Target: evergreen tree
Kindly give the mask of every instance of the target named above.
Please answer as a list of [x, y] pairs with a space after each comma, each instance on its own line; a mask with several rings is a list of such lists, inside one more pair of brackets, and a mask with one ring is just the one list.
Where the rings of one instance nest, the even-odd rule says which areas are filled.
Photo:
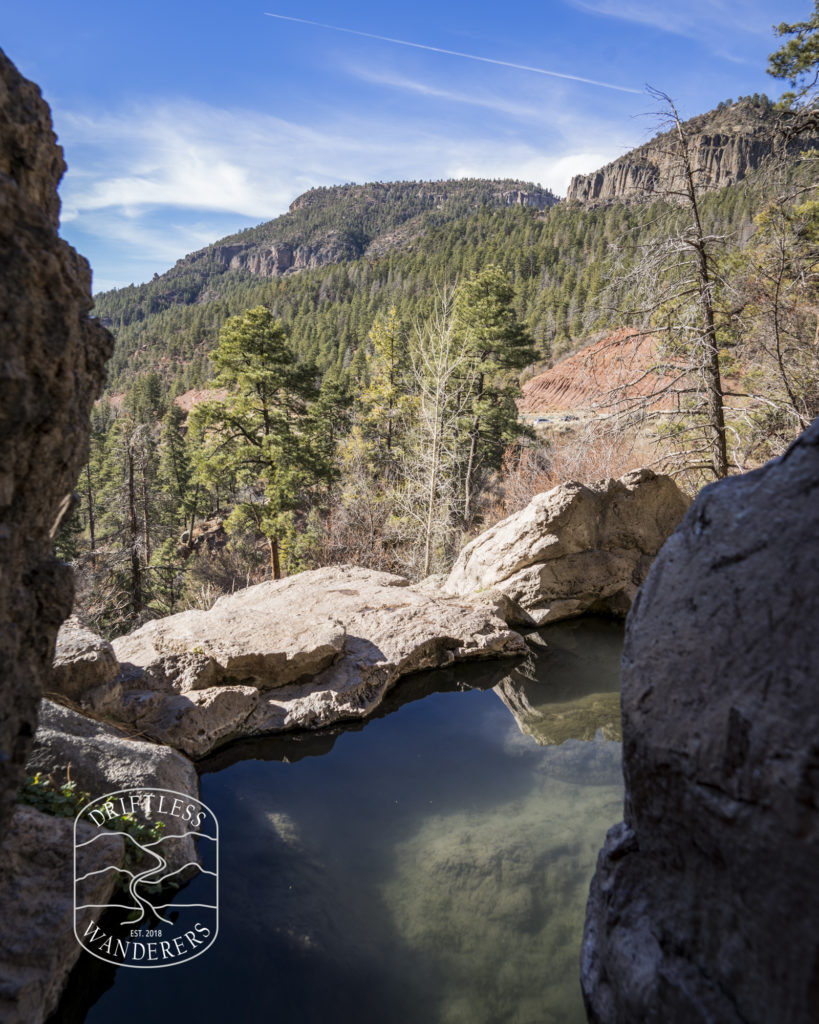
[[280, 540], [294, 532], [294, 513], [307, 507], [310, 492], [331, 473], [325, 447], [320, 444], [309, 414], [309, 403], [317, 397], [315, 369], [297, 363], [282, 325], [266, 307], [258, 306], [239, 316], [230, 318], [221, 329], [219, 344], [212, 357], [216, 373], [214, 384], [228, 388], [228, 396], [222, 401], [210, 401], [197, 406], [192, 415], [203, 441], [197, 456], [198, 469], [204, 480], [220, 481], [226, 474], [234, 479], [239, 499], [227, 524], [228, 530], [250, 526], [268, 540], [272, 578], [281, 577]]
[[453, 309], [454, 332], [471, 364], [470, 370], [474, 383], [471, 397], [468, 430], [468, 453], [464, 475], [464, 520], [468, 525], [472, 516], [477, 471], [481, 465], [498, 468], [507, 444], [520, 432], [517, 422], [517, 410], [514, 399], [519, 393], [518, 377], [520, 370], [536, 359], [533, 340], [517, 317], [514, 307], [514, 290], [506, 273], [495, 265], [489, 265], [457, 289]]

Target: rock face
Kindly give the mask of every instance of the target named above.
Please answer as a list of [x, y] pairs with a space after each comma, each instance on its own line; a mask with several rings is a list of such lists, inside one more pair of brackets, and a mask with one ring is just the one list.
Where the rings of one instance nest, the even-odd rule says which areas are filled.
[[447, 593], [464, 596], [496, 587], [524, 609], [538, 625], [589, 612], [625, 615], [658, 550], [683, 516], [689, 502], [672, 480], [644, 469], [630, 472], [619, 480], [603, 481], [594, 487], [568, 482], [535, 497], [525, 509], [498, 523], [466, 546], [459, 556], [444, 586]]
[[57, 236], [59, 201], [56, 188], [65, 166], [51, 127], [49, 111], [36, 86], [23, 78], [0, 51], [0, 391], [0, 621], [4, 623], [0, 636], [0, 836], [14, 799], [34, 732], [40, 691], [49, 677], [57, 629], [70, 610], [74, 592], [70, 572], [50, 555], [51, 540], [87, 453], [90, 408], [103, 383], [105, 362], [112, 349], [112, 337], [88, 315], [92, 305], [88, 264]]
[[[692, 141], [692, 165], [696, 169], [699, 186], [716, 189], [743, 180], [751, 171], [755, 170], [772, 151], [771, 118], [766, 109], [744, 101], [728, 106], [724, 111], [714, 111], [691, 119], [684, 126]], [[600, 205], [614, 201], [645, 201], [658, 191], [676, 187], [678, 172], [673, 149], [673, 133], [665, 133], [589, 175], [578, 175], [571, 180], [566, 200], [574, 200], [590, 205]]]
[[[6, 1024], [42, 1024], [54, 1008], [70, 971], [82, 951], [73, 931], [74, 819], [50, 817], [30, 807], [17, 805], [0, 854], [0, 913], [3, 923], [0, 933], [0, 1019]], [[77, 849], [77, 877], [86, 876], [84, 898], [90, 904], [105, 904], [110, 898], [116, 879], [115, 871], [101, 872], [104, 867], [124, 864], [123, 838], [113, 835], [103, 850], [99, 844]], [[84, 910], [78, 925], [82, 930], [99, 915], [99, 911]], [[94, 836], [92, 827], [80, 822], [78, 841]]]
[[118, 680], [124, 689], [121, 705], [113, 713], [148, 736], [198, 757], [230, 739], [301, 727], [318, 728], [345, 718], [364, 717], [378, 705], [389, 688], [403, 675], [456, 661], [521, 653], [526, 649], [521, 636], [508, 628], [493, 604], [457, 600], [414, 589], [401, 577], [350, 567], [331, 567], [261, 584], [219, 599], [209, 611], [189, 611], [147, 624], [132, 634], [114, 641], [113, 648], [123, 667]]
[[119, 670], [119, 665], [110, 643], [88, 629], [73, 615], [61, 625], [57, 637], [50, 688], [73, 699], [78, 699], [89, 691], [104, 693], [109, 690]]
[[711, 485], [702, 492], [656, 560], [629, 617], [623, 663], [625, 821], [611, 830], [600, 855], [588, 905], [582, 959], [582, 980], [590, 1021], [749, 1024], [816, 1022], [819, 1011], [819, 964], [816, 928], [819, 911], [819, 706], [817, 691], [819, 641], [819, 420], [779, 459], [754, 472]]
[[[43, 700], [39, 711], [39, 722], [27, 768], [28, 773], [54, 774], [61, 781], [68, 773], [79, 789], [88, 792], [95, 798], [121, 789], [157, 787], [199, 797], [199, 778], [193, 764], [185, 757], [169, 747], [136, 739], [113, 726], [90, 718], [74, 710], [48, 700]], [[188, 838], [165, 853], [172, 871], [198, 859], [193, 837]]]

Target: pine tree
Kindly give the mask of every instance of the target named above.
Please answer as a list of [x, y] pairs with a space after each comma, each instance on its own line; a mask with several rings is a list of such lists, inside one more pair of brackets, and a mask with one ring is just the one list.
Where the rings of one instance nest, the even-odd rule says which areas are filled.
[[508, 442], [519, 432], [514, 399], [519, 392], [516, 373], [535, 359], [533, 340], [518, 319], [514, 307], [514, 290], [506, 273], [497, 266], [489, 265], [474, 277], [460, 285], [455, 294], [453, 313], [453, 329], [471, 363], [470, 371], [474, 380], [468, 429], [468, 454], [464, 476], [464, 522], [468, 524], [472, 517], [477, 472], [481, 464], [497, 469]]
[[286, 331], [267, 308], [260, 305], [226, 321], [220, 333], [219, 345], [211, 357], [216, 371], [215, 384], [229, 389], [225, 400], [203, 403], [195, 408], [191, 415], [203, 442], [196, 459], [201, 478], [217, 482], [227, 475], [234, 479], [239, 499], [227, 525], [228, 530], [251, 526], [267, 539], [273, 579], [281, 578], [280, 540], [294, 530], [293, 513], [305, 507], [310, 491], [330, 475], [331, 467], [310, 421], [309, 404], [317, 397], [316, 374], [312, 367], [298, 364], [288, 342]]

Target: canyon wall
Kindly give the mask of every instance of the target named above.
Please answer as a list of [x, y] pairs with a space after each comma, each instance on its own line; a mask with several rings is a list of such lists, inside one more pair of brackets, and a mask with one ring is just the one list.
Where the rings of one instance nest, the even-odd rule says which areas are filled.
[[57, 630], [72, 608], [73, 590], [71, 571], [52, 556], [52, 540], [60, 520], [69, 508], [72, 489], [87, 455], [91, 406], [103, 386], [105, 362], [112, 350], [112, 337], [88, 315], [92, 307], [90, 270], [86, 261], [58, 237], [59, 201], [56, 188], [66, 166], [52, 129], [49, 109], [36, 85], [24, 79], [0, 50], [0, 567], [0, 836], [4, 833], [35, 730], [40, 693], [49, 680]]

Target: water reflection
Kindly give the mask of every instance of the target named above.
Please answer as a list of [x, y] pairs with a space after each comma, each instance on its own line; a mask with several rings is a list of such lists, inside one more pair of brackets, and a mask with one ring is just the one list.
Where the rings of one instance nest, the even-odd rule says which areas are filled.
[[485, 663], [422, 674], [400, 682], [375, 718], [318, 734], [274, 738], [235, 746], [206, 762], [202, 798], [218, 813], [222, 837], [222, 921], [219, 939], [208, 955], [169, 971], [118, 971], [112, 987], [86, 1017], [91, 1023], [230, 1019], [287, 1024], [580, 1024], [585, 1020], [577, 979], [580, 936], [589, 880], [607, 828], [621, 816], [620, 745], [605, 738], [616, 701], [622, 630], [617, 624], [589, 621], [549, 627], [529, 637], [530, 655], [517, 663]]

